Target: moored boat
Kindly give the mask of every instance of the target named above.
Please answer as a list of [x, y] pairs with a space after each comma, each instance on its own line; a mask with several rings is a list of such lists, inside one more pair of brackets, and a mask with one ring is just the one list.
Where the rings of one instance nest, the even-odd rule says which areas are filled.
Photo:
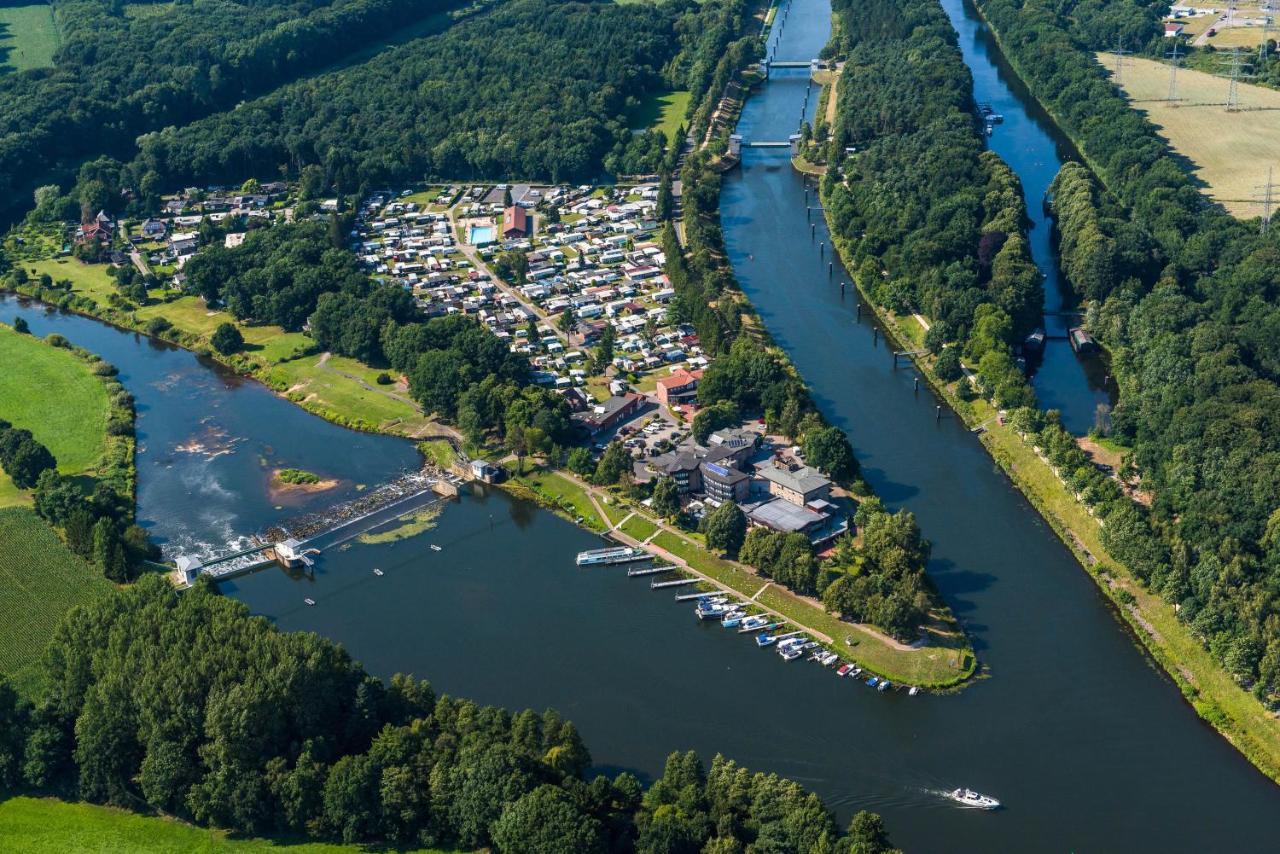
[[844, 677], [850, 674], [854, 667], [851, 663], [845, 663], [838, 668], [836, 672], [839, 677]]
[[877, 690], [882, 692], [890, 688], [892, 683], [888, 680], [884, 678], [877, 687]]

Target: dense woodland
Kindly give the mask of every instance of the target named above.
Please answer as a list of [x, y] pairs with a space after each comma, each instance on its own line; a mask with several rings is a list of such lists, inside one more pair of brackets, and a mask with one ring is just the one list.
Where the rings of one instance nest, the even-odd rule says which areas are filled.
[[1030, 256], [1024, 230], [1025, 215], [1018, 178], [993, 152], [985, 151], [973, 108], [971, 77], [957, 46], [955, 33], [937, 0], [879, 0], [835, 3], [839, 22], [837, 50], [846, 60], [838, 92], [836, 119], [827, 146], [828, 169], [822, 184], [828, 222], [860, 288], [878, 303], [900, 314], [920, 311], [933, 323], [925, 343], [933, 353], [944, 355], [948, 381], [959, 377], [958, 354], [976, 368], [985, 392], [1003, 407], [1032, 404], [1033, 395], [1013, 357], [1013, 346], [1039, 324], [1043, 296], [1041, 278]]
[[[1005, 0], [982, 0], [981, 5], [1025, 79], [1080, 147], [1093, 173], [1078, 165], [1065, 166], [1053, 187], [1065, 268], [1073, 285], [1092, 302], [1085, 322], [1108, 346], [1122, 395], [1112, 417], [1114, 438], [1131, 447], [1144, 487], [1155, 494], [1150, 513], [1126, 500], [1102, 505], [1107, 546], [1155, 590], [1170, 601], [1221, 662], [1263, 698], [1273, 703], [1280, 681], [1280, 391], [1280, 250], [1275, 233], [1261, 235], [1257, 222], [1241, 223], [1209, 203], [1143, 117], [1131, 109], [1087, 50], [1113, 41], [1115, 33], [1092, 36], [1079, 30], [1084, 8]], [[1161, 8], [1101, 3], [1124, 22], [1141, 15], [1149, 32]]]
[[661, 777], [647, 790], [628, 772], [585, 780], [592, 760], [575, 727], [554, 712], [511, 712], [437, 694], [425, 683], [397, 675], [387, 684], [369, 675], [338, 646], [311, 633], [284, 633], [205, 583], [180, 594], [159, 577], [152, 577], [70, 613], [54, 636], [43, 660], [49, 691], [36, 707], [28, 706], [0, 679], [0, 790], [31, 790], [138, 809], [146, 808], [252, 834], [290, 834], [345, 841], [521, 852], [606, 852], [793, 851], [874, 854], [890, 850], [879, 817], [859, 812], [843, 835], [821, 800], [792, 781], [750, 771], [718, 756], [708, 770], [694, 753], [672, 754]]
[[600, 176], [605, 170], [632, 173], [656, 171], [663, 157], [663, 140], [655, 133], [632, 134], [627, 115], [647, 95], [663, 88], [691, 88], [698, 92], [713, 81], [720, 53], [743, 14], [743, 0], [697, 4], [689, 0], [624, 5], [553, 0], [511, 0], [435, 34], [388, 49], [360, 64], [294, 82], [231, 110], [141, 137], [139, 152], [119, 177], [120, 186], [139, 190], [144, 200], [184, 183], [240, 182], [253, 175], [299, 174], [309, 167], [323, 170], [323, 184], [342, 194], [355, 194], [365, 185], [420, 180], [424, 177], [577, 180]]
[[[69, 178], [80, 160], [97, 155], [131, 156], [138, 135], [192, 121], [328, 65], [352, 51], [451, 4], [445, 0], [204, 0], [161, 5], [129, 4], [137, 13], [115, 0], [51, 0], [61, 39], [53, 67], [0, 76], [0, 188], [8, 206], [29, 198], [34, 185]], [[119, 201], [98, 195], [86, 201], [96, 209]]]

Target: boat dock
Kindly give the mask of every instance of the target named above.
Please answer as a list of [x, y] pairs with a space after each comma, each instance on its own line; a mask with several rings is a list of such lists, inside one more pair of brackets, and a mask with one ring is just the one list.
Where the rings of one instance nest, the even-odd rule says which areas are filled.
[[630, 569], [626, 572], [628, 577], [635, 577], [660, 574], [674, 570], [675, 566], [657, 566], [637, 569]]
[[696, 578], [681, 579], [665, 581], [655, 581], [651, 582], [650, 587], [654, 590], [688, 585], [700, 583], [701, 580]]
[[693, 600], [726, 595], [718, 592], [707, 593], [677, 594], [674, 598], [675, 602], [691, 601]]

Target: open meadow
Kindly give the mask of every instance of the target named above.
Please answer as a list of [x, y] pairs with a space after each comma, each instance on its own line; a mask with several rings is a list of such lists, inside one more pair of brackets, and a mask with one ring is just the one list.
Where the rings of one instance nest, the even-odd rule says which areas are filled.
[[[1133, 106], [1155, 124], [1174, 151], [1188, 160], [1192, 174], [1206, 185], [1205, 193], [1239, 218], [1248, 219], [1262, 214], [1256, 194], [1267, 179], [1268, 168], [1280, 164], [1280, 91], [1246, 84], [1239, 85], [1241, 111], [1228, 113], [1225, 108], [1229, 82], [1226, 78], [1191, 70], [1178, 70], [1177, 82], [1178, 103], [1168, 102], [1170, 66], [1159, 62], [1129, 57], [1125, 62], [1120, 84]], [[1108, 53], [1098, 54], [1099, 61], [1114, 76], [1115, 56]]]
[[[93, 469], [103, 456], [109, 404], [103, 383], [73, 354], [0, 324], [0, 365], [21, 366], [21, 370], [0, 370], [0, 417], [18, 427], [27, 429], [52, 452], [62, 473], [74, 475]], [[7, 475], [0, 472], [0, 506], [27, 503], [27, 496], [15, 488]]]
[[0, 7], [0, 71], [19, 71], [52, 66], [54, 53], [60, 43], [51, 5], [43, 3], [33, 3], [29, 5], [13, 5]]
[[650, 93], [629, 116], [631, 126], [638, 129], [650, 129], [662, 132], [670, 142], [676, 142], [675, 138], [685, 118], [691, 96], [691, 92], [682, 90]]

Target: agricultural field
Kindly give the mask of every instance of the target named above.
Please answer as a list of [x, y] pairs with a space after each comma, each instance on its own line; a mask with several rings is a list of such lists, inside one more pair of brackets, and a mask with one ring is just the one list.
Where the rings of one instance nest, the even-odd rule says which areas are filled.
[[0, 72], [19, 71], [53, 66], [53, 54], [59, 45], [59, 38], [51, 6], [43, 3], [0, 7]]
[[[62, 854], [69, 851], [92, 852], [219, 852], [234, 854], [245, 852], [278, 851], [288, 854], [353, 854], [367, 849], [361, 847], [315, 843], [294, 844], [266, 839], [232, 838], [227, 832], [201, 828], [168, 818], [145, 816], [113, 808], [46, 798], [16, 797], [0, 802], [0, 838], [6, 840], [6, 849], [33, 854]], [[430, 854], [425, 848], [418, 854]]]
[[[1205, 184], [1204, 191], [1233, 215], [1245, 219], [1261, 215], [1261, 207], [1255, 195], [1267, 178], [1268, 168], [1275, 166], [1275, 141], [1280, 138], [1280, 91], [1247, 84], [1239, 85], [1241, 112], [1225, 112], [1228, 82], [1225, 78], [1192, 70], [1179, 70], [1177, 80], [1178, 104], [1168, 103], [1169, 66], [1152, 60], [1126, 58], [1120, 85], [1134, 106], [1151, 120], [1176, 152], [1189, 160], [1192, 174]], [[1113, 75], [1115, 56], [1099, 53], [1099, 60]]]
[[[0, 417], [19, 427], [27, 429], [52, 452], [62, 473], [72, 475], [82, 474], [95, 468], [103, 456], [109, 403], [103, 383], [75, 356], [68, 351], [51, 346], [34, 337], [17, 333], [7, 326], [0, 325], [0, 365], [22, 365], [22, 370], [0, 370]], [[27, 497], [15, 488], [7, 476], [0, 472], [0, 506], [26, 503]]]
[[691, 92], [684, 90], [653, 93], [647, 96], [632, 113], [629, 118], [632, 127], [640, 130], [649, 129], [661, 131], [670, 142], [676, 142], [675, 137], [684, 121], [686, 113], [691, 97]]
[[[33, 696], [39, 691], [38, 661], [48, 640], [65, 613], [75, 605], [102, 597], [113, 588], [111, 583], [97, 570], [71, 552], [48, 526], [28, 508], [1, 508], [0, 513], [0, 588], [5, 592], [0, 598], [0, 670], [24, 695]], [[9, 838], [1, 828], [0, 838]]]

